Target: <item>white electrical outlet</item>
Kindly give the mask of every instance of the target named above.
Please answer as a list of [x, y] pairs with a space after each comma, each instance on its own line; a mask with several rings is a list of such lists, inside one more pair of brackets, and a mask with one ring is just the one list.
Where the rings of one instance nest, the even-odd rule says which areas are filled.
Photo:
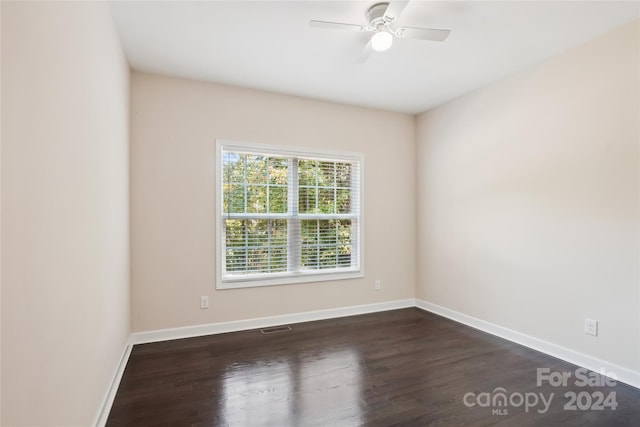
[[584, 332], [587, 334], [595, 336], [599, 335], [598, 334], [598, 324], [597, 320], [589, 319], [590, 318], [585, 318], [584, 328]]
[[375, 290], [380, 290], [382, 285], [381, 284], [381, 280], [375, 280], [374, 285]]
[[209, 297], [207, 296], [201, 296], [200, 304], [200, 308], [202, 309], [206, 309], [209, 308]]

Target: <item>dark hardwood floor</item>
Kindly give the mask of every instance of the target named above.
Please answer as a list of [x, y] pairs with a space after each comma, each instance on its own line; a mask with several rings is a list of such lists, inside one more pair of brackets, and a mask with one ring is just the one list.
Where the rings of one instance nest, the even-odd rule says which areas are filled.
[[[389, 426], [487, 426], [640, 426], [640, 390], [622, 384], [581, 386], [588, 373], [577, 371], [578, 367], [532, 350], [414, 308], [351, 317], [291, 325], [294, 330], [266, 335], [257, 330], [139, 345], [133, 349], [108, 420], [108, 426]], [[553, 386], [554, 380], [569, 373], [566, 385]], [[539, 385], [537, 368], [548, 370]], [[605, 379], [591, 372], [590, 381]]]

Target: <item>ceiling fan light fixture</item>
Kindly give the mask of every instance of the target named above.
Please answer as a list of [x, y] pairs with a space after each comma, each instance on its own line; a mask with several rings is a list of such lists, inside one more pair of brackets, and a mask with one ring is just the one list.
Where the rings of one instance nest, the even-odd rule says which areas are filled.
[[373, 50], [381, 52], [388, 50], [392, 46], [393, 40], [393, 35], [386, 31], [379, 31], [374, 34], [371, 39], [371, 46]]

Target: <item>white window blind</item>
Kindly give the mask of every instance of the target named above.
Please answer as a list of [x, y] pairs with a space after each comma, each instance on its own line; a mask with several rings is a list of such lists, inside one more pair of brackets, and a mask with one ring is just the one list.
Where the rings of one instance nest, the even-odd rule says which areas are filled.
[[346, 278], [361, 275], [361, 211], [360, 207], [361, 159], [358, 155], [339, 153], [319, 153], [234, 143], [218, 142], [218, 184], [219, 200], [217, 213], [219, 237], [218, 266], [218, 288], [230, 288]]

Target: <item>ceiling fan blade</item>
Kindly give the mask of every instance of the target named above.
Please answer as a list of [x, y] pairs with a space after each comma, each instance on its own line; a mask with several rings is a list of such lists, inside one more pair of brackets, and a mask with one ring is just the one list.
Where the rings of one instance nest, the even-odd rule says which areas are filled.
[[366, 26], [362, 25], [350, 24], [333, 22], [312, 20], [309, 22], [309, 26], [315, 28], [336, 29], [340, 30], [357, 31], [366, 31]]
[[391, 0], [384, 13], [384, 16], [396, 20], [399, 16], [410, 0]]
[[358, 57], [355, 62], [358, 64], [362, 64], [365, 63], [373, 52], [372, 44], [370, 40], [361, 53]]
[[446, 40], [451, 32], [451, 30], [437, 29], [419, 28], [407, 27], [403, 27], [396, 30], [396, 36], [400, 38], [413, 39], [432, 41], [442, 41]]

